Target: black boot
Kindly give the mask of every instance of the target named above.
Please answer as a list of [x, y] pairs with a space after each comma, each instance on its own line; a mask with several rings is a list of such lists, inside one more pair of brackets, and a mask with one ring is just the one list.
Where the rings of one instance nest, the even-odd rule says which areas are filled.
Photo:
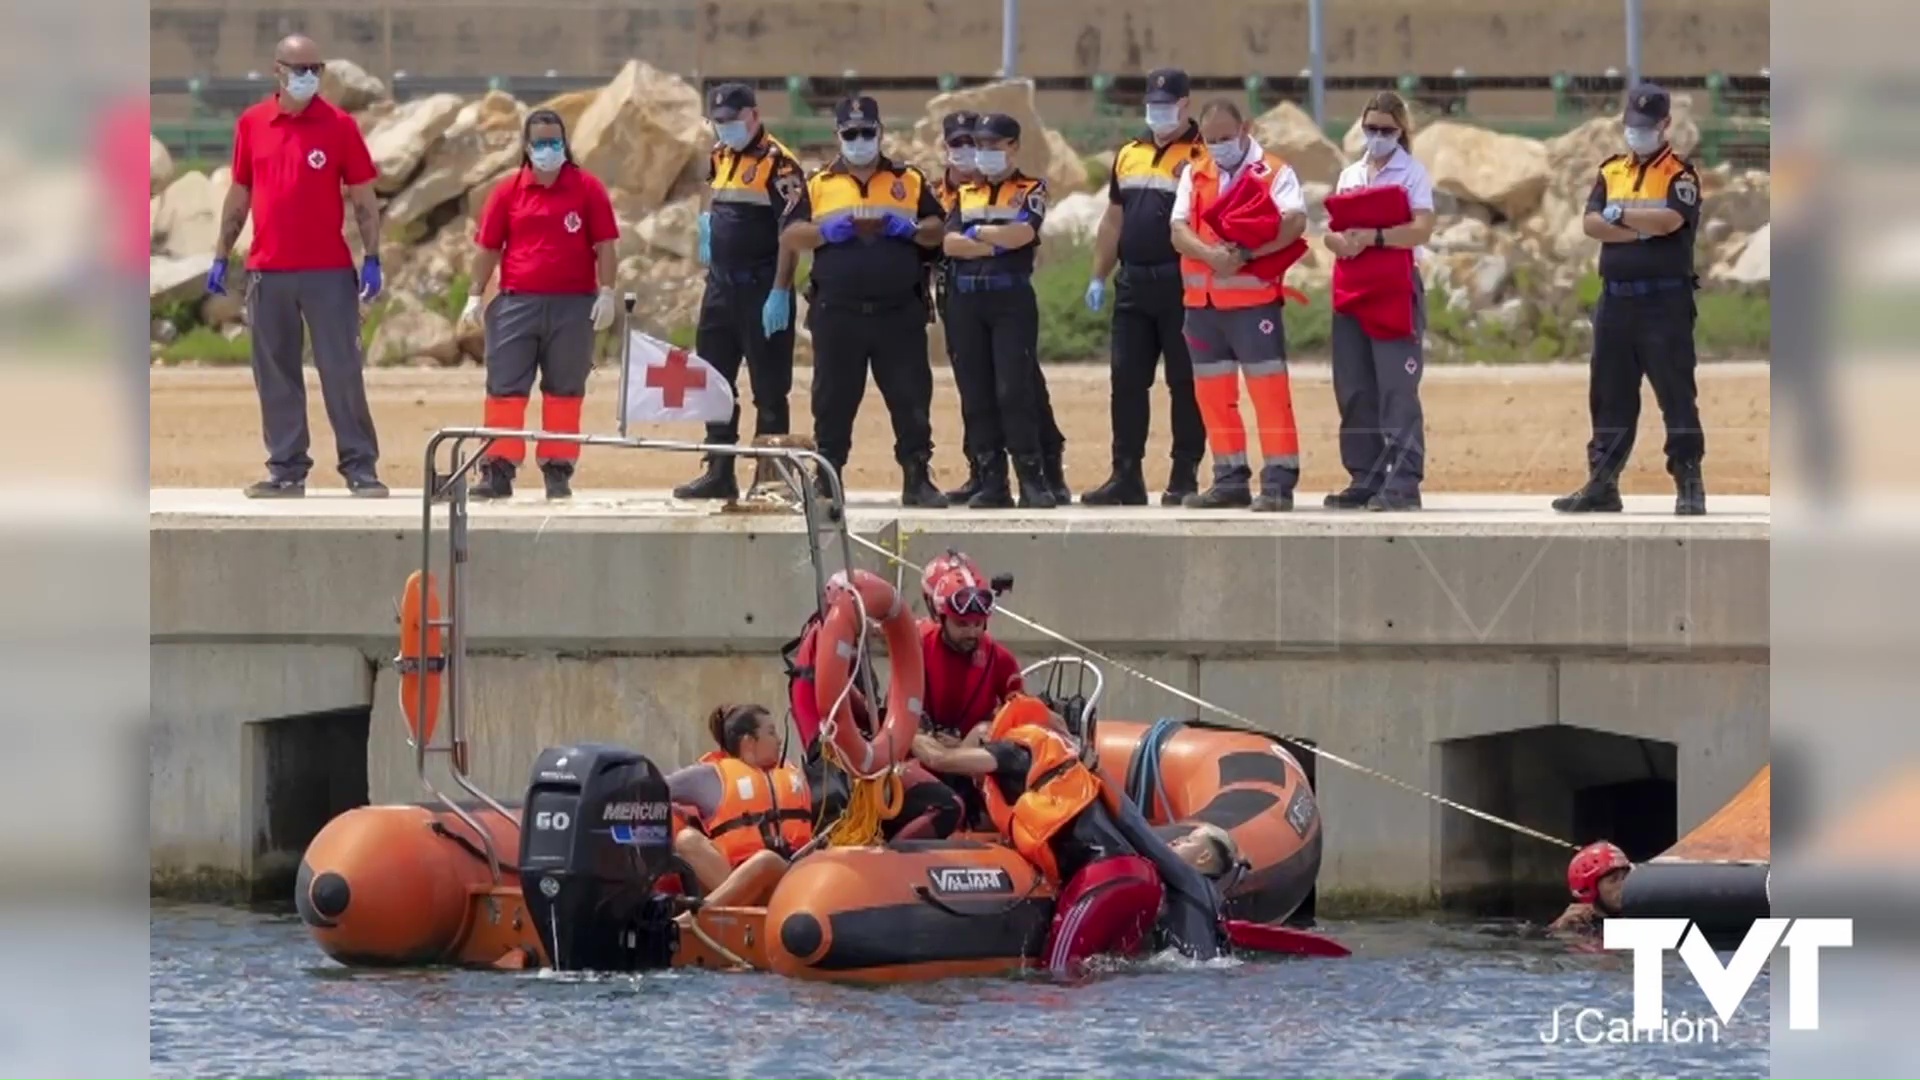
[[978, 490], [970, 497], [967, 506], [972, 509], [1001, 509], [1012, 508], [1015, 504], [1010, 487], [1007, 459], [1003, 453], [980, 457], [974, 466], [979, 482]]
[[903, 507], [944, 508], [949, 505], [947, 497], [932, 483], [929, 465], [925, 459], [916, 459], [903, 463], [903, 484], [901, 500]]
[[1167, 485], [1161, 496], [1161, 506], [1182, 506], [1186, 497], [1199, 493], [1198, 474], [1198, 462], [1175, 461], [1171, 468]]
[[1346, 489], [1327, 495], [1322, 503], [1327, 509], [1350, 510], [1366, 509], [1376, 493], [1355, 485], [1349, 485]]
[[570, 481], [574, 471], [574, 463], [565, 461], [542, 462], [541, 467], [545, 483], [546, 498], [551, 501], [571, 499], [572, 494]]
[[839, 476], [844, 485], [843, 465], [830, 461], [815, 474], [814, 486], [816, 495], [830, 520], [839, 520], [839, 515], [833, 510], [834, 489], [830, 477]]
[[1137, 461], [1114, 461], [1112, 474], [1102, 485], [1086, 492], [1081, 498], [1082, 504], [1092, 506], [1143, 506], [1149, 502], [1141, 464]]
[[1678, 464], [1671, 469], [1675, 482], [1676, 492], [1675, 514], [1682, 516], [1697, 516], [1706, 514], [1706, 496], [1703, 473], [1698, 462]]
[[1064, 477], [1063, 451], [1056, 451], [1042, 455], [1042, 475], [1053, 498], [1056, 506], [1068, 506], [1072, 504], [1074, 496]]
[[1551, 506], [1554, 510], [1565, 513], [1621, 512], [1623, 505], [1616, 481], [1610, 478], [1593, 477], [1581, 488], [1570, 494], [1554, 500]]
[[706, 458], [706, 471], [694, 480], [675, 488], [672, 495], [677, 499], [696, 500], [715, 499], [732, 500], [738, 497], [738, 490], [734, 457], [717, 455]]
[[958, 487], [944, 492], [950, 504], [956, 505], [967, 503], [981, 490], [982, 482], [979, 461], [971, 456], [968, 461], [968, 473], [966, 481]]
[[517, 470], [513, 463], [500, 459], [489, 458], [481, 461], [477, 468], [479, 479], [469, 485], [468, 498], [487, 500], [511, 498], [513, 491], [513, 479]]
[[1205, 491], [1185, 498], [1182, 506], [1193, 509], [1228, 509], [1249, 508], [1253, 501], [1250, 472], [1244, 466], [1223, 471], [1216, 469], [1216, 477], [1212, 486]]
[[1018, 503], [1021, 508], [1054, 509], [1058, 505], [1044, 474], [1044, 467], [1039, 455], [1018, 457], [1014, 459], [1013, 470], [1019, 482], [1020, 492]]

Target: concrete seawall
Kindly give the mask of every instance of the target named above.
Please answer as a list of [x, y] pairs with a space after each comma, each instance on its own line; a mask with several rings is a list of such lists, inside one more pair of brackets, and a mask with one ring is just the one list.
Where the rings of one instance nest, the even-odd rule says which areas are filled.
[[[1601, 830], [1663, 848], [1737, 791], [1768, 758], [1768, 522], [1765, 498], [1720, 498], [1708, 519], [1674, 520], [1668, 499], [1630, 500], [1629, 514], [1592, 520], [1557, 519], [1539, 497], [1437, 496], [1421, 515], [1208, 515], [1182, 511], [918, 512], [856, 504], [850, 522], [871, 540], [897, 522], [917, 563], [951, 544], [1018, 578], [1009, 607], [1182, 690], [1404, 781], [1563, 837]], [[287, 867], [327, 817], [360, 801], [409, 801], [422, 795], [397, 709], [395, 598], [421, 554], [417, 492], [377, 504], [315, 495], [298, 504], [259, 504], [220, 492], [155, 491], [152, 502], [152, 859], [156, 890], [276, 888]], [[671, 768], [707, 749], [701, 718], [717, 701], [785, 701], [778, 647], [795, 634], [813, 600], [798, 518], [711, 512], [639, 493], [588, 493], [557, 512], [537, 501], [475, 508], [469, 577], [467, 728], [475, 778], [498, 797], [518, 798], [539, 747], [582, 738], [628, 743]], [[1567, 853], [1464, 816], [1383, 781], [1322, 761], [1318, 779], [1328, 826], [1323, 904], [1381, 896], [1402, 904], [1513, 893], [1515, 884], [1559, 881]], [[1192, 704], [1109, 667], [1105, 716], [1195, 716]], [[995, 630], [1027, 663], [1063, 649], [1003, 618]]]

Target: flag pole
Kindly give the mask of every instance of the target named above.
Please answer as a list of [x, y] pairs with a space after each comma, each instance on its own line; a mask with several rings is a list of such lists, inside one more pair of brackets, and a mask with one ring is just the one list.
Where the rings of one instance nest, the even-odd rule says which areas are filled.
[[620, 387], [617, 406], [618, 432], [623, 439], [628, 437], [628, 394], [630, 374], [631, 317], [638, 298], [635, 293], [629, 292], [624, 295], [620, 331], [621, 335], [620, 354]]

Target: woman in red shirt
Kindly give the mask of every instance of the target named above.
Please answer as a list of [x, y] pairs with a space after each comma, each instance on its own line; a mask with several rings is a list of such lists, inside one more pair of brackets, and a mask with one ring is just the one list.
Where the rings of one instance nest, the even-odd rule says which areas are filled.
[[[460, 321], [467, 325], [481, 315], [481, 299], [497, 266], [501, 274], [498, 294], [484, 309], [487, 392], [484, 421], [488, 427], [522, 429], [536, 371], [542, 395], [541, 430], [578, 434], [587, 379], [593, 365], [595, 334], [611, 326], [615, 315], [614, 287], [618, 227], [603, 183], [573, 162], [562, 117], [542, 108], [527, 116], [522, 164], [517, 174], [494, 189], [481, 217], [471, 269], [472, 293]], [[507, 498], [526, 449], [520, 439], [499, 439], [480, 464], [481, 478], [469, 493], [476, 498]], [[549, 499], [567, 498], [579, 450], [578, 443], [541, 441], [536, 450]]]

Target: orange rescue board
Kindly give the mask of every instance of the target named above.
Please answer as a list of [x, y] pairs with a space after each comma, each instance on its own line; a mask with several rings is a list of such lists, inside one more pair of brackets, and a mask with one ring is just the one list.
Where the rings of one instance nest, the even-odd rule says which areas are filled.
[[1762, 768], [1738, 794], [1659, 857], [1659, 861], [1767, 863], [1770, 859], [1770, 835], [1771, 815], [1770, 765]]
[[[430, 743], [436, 726], [440, 703], [442, 675], [445, 663], [440, 601], [434, 576], [416, 570], [408, 577], [400, 607], [399, 657], [396, 666], [401, 676], [400, 703], [412, 738], [418, 743]], [[423, 592], [426, 605], [426, 646], [423, 653], [421, 646], [422, 628], [421, 611]], [[424, 712], [421, 694], [425, 690]]]

